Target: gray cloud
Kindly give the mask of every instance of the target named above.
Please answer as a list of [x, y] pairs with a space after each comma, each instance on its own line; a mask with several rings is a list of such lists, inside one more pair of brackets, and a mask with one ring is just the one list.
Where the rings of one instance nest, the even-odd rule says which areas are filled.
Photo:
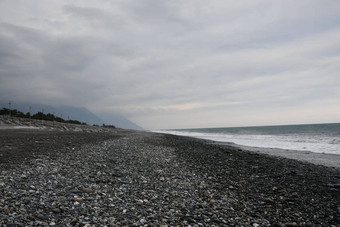
[[340, 97], [339, 89], [340, 25], [340, 6], [337, 0], [317, 1], [286, 1], [281, 3], [264, 0], [235, 2], [229, 1], [158, 1], [154, 0], [128, 1], [72, 1], [35, 1], [36, 8], [28, 7], [31, 3], [19, 1], [0, 1], [0, 99], [5, 100], [38, 102], [47, 104], [84, 106], [96, 113], [121, 113], [145, 128], [216, 127], [221, 126], [325, 122], [339, 121], [340, 109], [335, 104]]

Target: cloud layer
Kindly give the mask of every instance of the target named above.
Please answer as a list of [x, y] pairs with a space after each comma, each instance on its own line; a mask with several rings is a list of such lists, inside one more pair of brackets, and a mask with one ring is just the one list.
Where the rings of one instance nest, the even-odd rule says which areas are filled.
[[311, 0], [272, 2], [268, 0], [248, 1], [212, 1], [192, 0], [186, 1], [128, 0], [66, 1], [42, 1], [6, 0], [0, 2], [0, 99], [20, 102], [31, 101], [47, 104], [83, 106], [98, 114], [120, 113], [146, 128], [220, 127], [225, 126], [327, 122], [340, 122], [340, 16], [340, 3], [336, 0], [315, 1]]

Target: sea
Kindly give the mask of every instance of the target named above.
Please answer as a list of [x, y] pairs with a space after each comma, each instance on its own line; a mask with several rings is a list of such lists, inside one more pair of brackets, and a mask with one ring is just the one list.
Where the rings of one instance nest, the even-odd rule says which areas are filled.
[[181, 129], [176, 129], [162, 130], [158, 132], [204, 139], [221, 142], [225, 142], [234, 143], [240, 145], [263, 148], [278, 148], [290, 150], [309, 151], [317, 153], [340, 154], [340, 123], [333, 123], [329, 124], [314, 124], [292, 125], [270, 126], [237, 127], [209, 128]]

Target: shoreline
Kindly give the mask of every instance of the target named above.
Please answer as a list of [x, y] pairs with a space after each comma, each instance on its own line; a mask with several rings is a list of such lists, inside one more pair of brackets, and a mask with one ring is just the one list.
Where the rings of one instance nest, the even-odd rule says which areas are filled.
[[336, 168], [340, 169], [340, 155], [337, 154], [319, 153], [309, 151], [295, 150], [276, 148], [254, 147], [225, 142], [220, 142], [212, 141], [212, 144], [215, 144], [229, 146], [233, 146], [233, 147], [252, 152], [257, 153], [278, 157], [286, 158], [304, 162], [313, 163], [311, 164], [319, 165]]
[[19, 225], [68, 226], [75, 225], [100, 226], [104, 225], [119, 226], [174, 226], [179, 225], [208, 226], [336, 226], [340, 221], [340, 170], [252, 152], [232, 146], [213, 144], [209, 141], [187, 137], [141, 131], [114, 129], [104, 132], [15, 129], [16, 130], [0, 130], [0, 159], [0, 225], [14, 224]]
[[[212, 140], [204, 138], [193, 137], [184, 135], [178, 135], [176, 136], [181, 136], [206, 141], [212, 144], [225, 146], [248, 151], [272, 156], [290, 159], [311, 163], [317, 165], [321, 165], [323, 166], [336, 168], [340, 169], [340, 154], [320, 153], [304, 150], [295, 150], [279, 148], [257, 147], [253, 146], [249, 146], [233, 143], [235, 142], [224, 142]], [[173, 134], [160, 131], [155, 131], [155, 133], [158, 133], [170, 135], [175, 135], [177, 134]]]

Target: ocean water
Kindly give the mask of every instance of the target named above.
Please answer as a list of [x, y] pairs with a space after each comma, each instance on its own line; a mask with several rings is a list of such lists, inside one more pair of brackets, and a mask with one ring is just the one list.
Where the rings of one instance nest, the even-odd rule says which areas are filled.
[[183, 129], [173, 130], [163, 130], [158, 132], [192, 137], [205, 139], [222, 142], [231, 142], [236, 144], [254, 147], [277, 148], [293, 150], [312, 151], [310, 152], [336, 154], [340, 155], [340, 123], [335, 123], [333, 124], [320, 124], [298, 125], [270, 126], [244, 127], [220, 128]]

